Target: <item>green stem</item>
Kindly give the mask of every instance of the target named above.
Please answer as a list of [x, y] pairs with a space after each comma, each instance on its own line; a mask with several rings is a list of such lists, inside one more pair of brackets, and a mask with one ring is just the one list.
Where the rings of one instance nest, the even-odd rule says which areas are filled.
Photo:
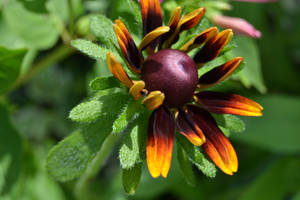
[[61, 45], [55, 49], [49, 54], [44, 58], [33, 66], [22, 76], [18, 79], [13, 87], [13, 89], [14, 89], [22, 85], [32, 78], [35, 75], [47, 67], [52, 65], [57, 62], [72, 54], [75, 50], [69, 46], [65, 45]]
[[74, 14], [73, 9], [72, 0], [68, 0], [68, 4], [69, 18], [69, 31], [71, 35], [72, 38], [74, 34], [74, 26], [75, 28], [74, 23]]
[[80, 178], [77, 182], [75, 188], [75, 194], [77, 198], [77, 199], [81, 200], [85, 199], [87, 190], [88, 183], [90, 179], [96, 176], [103, 164], [103, 162], [107, 157], [111, 151], [117, 140], [119, 139], [120, 135], [116, 134], [110, 134], [105, 140], [101, 148], [98, 152], [96, 156], [88, 166], [85, 172]]

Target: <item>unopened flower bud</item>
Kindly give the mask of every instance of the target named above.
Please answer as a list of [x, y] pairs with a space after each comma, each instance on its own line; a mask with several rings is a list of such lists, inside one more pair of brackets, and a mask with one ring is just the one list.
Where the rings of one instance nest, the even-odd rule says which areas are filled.
[[241, 18], [229, 17], [227, 16], [215, 15], [212, 19], [213, 22], [218, 25], [224, 28], [228, 28], [232, 29], [235, 34], [243, 35], [255, 38], [260, 38], [261, 36], [261, 32], [253, 27], [250, 23], [245, 20]]

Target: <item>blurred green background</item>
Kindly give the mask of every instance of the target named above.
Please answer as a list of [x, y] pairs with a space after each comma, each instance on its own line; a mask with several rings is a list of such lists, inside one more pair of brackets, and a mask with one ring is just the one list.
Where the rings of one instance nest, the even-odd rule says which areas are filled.
[[[64, 183], [55, 182], [46, 172], [45, 163], [48, 152], [51, 148], [75, 129], [77, 125], [67, 118], [70, 110], [90, 94], [88, 84], [91, 79], [108, 73], [105, 62], [93, 60], [79, 53], [69, 46], [70, 40], [79, 37], [94, 39], [89, 32], [88, 15], [99, 13], [106, 15], [113, 20], [120, 16], [128, 21], [133, 20], [133, 15], [125, 4], [125, 0], [0, 0], [0, 170], [0, 199], [52, 200], [75, 199], [74, 190], [76, 180]], [[228, 176], [218, 171], [216, 178], [207, 178], [195, 168], [197, 182], [195, 187], [189, 186], [184, 180], [174, 155], [171, 170], [167, 179], [155, 179], [151, 178], [144, 164], [142, 180], [134, 196], [128, 196], [123, 189], [118, 157], [118, 144], [114, 149], [96, 177], [89, 181], [86, 200], [106, 199], [111, 200], [124, 199], [157, 199], [192, 200], [197, 199], [288, 200], [300, 200], [300, 2], [296, 0], [282, 0], [278, 2], [262, 4], [255, 3], [229, 2], [233, 9], [222, 14], [243, 18], [247, 20], [263, 33], [261, 39], [253, 39], [237, 36], [233, 42], [239, 45], [234, 51], [245, 58], [246, 62], [242, 77], [242, 84], [236, 81], [228, 82], [221, 86], [220, 90], [242, 94], [259, 102], [264, 108], [264, 116], [260, 118], [243, 117], [246, 127], [245, 132], [232, 134], [230, 138], [237, 152], [239, 159], [239, 171], [233, 176]], [[177, 2], [172, 0], [166, 0], [162, 6], [166, 14]], [[133, 30], [137, 28], [133, 24], [129, 24]]]

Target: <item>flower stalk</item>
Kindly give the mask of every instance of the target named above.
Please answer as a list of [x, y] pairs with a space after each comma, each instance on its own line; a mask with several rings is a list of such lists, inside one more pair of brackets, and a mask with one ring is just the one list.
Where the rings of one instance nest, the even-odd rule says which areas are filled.
[[61, 45], [53, 50], [53, 51], [40, 61], [38, 62], [34, 65], [23, 75], [18, 79], [13, 87], [13, 89], [17, 88], [24, 84], [28, 81], [34, 76], [41, 71], [55, 63], [56, 63], [71, 55], [71, 54], [75, 52], [75, 50], [71, 47], [63, 44]]
[[105, 140], [101, 148], [98, 152], [96, 156], [90, 163], [84, 173], [77, 182], [75, 187], [75, 191], [74, 191], [76, 196], [79, 200], [83, 200], [86, 199], [86, 195], [85, 195], [88, 190], [87, 186], [89, 185], [88, 182], [94, 177], [95, 177], [100, 170], [103, 165], [103, 163], [105, 160], [109, 155], [110, 154], [113, 147], [120, 137], [120, 133], [119, 135], [115, 134], [110, 134]]

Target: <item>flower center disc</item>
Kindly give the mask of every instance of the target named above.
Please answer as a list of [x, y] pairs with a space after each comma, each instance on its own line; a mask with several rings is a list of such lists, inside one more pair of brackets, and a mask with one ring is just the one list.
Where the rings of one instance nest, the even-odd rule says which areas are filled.
[[148, 57], [143, 64], [141, 78], [146, 84], [146, 89], [150, 91], [154, 91], [158, 90], [164, 93], [165, 97], [164, 104], [172, 108], [181, 106], [187, 103], [192, 97], [197, 85], [198, 79], [197, 69], [196, 65], [192, 59], [186, 54], [178, 50], [165, 49], [167, 50], [162, 50]]

